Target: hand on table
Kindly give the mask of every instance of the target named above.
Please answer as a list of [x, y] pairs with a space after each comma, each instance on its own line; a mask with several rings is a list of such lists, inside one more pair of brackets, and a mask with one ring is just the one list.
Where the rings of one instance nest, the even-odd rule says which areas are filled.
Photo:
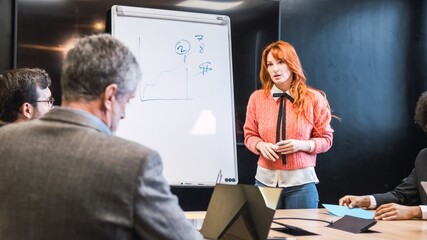
[[407, 220], [415, 218], [421, 218], [422, 216], [421, 210], [419, 206], [406, 206], [398, 204], [392, 203], [388, 203], [390, 204], [384, 204], [377, 208], [375, 214], [375, 219], [378, 220]]

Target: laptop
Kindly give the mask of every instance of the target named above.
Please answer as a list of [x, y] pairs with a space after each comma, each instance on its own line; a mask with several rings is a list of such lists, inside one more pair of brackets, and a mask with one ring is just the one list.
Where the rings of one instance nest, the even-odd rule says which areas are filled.
[[421, 181], [421, 184], [423, 188], [427, 195], [427, 181]]
[[243, 185], [239, 184], [235, 185], [217, 184], [215, 187], [209, 203], [207, 211], [200, 230], [205, 239], [215, 239], [232, 240], [236, 239], [243, 240], [263, 240], [267, 239], [280, 195], [281, 188], [260, 187], [252, 185]]

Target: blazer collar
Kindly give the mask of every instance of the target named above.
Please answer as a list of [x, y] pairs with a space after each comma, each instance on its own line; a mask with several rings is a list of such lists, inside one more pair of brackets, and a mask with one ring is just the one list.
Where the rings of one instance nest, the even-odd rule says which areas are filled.
[[108, 135], [111, 135], [111, 132], [107, 125], [106, 125], [98, 118], [94, 115], [88, 112], [81, 110], [69, 108], [61, 107], [55, 107], [39, 119], [49, 121], [55, 121], [79, 125], [86, 127], [91, 128]]

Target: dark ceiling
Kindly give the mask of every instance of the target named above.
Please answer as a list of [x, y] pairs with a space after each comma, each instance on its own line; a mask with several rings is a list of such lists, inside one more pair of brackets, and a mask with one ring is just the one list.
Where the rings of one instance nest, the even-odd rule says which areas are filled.
[[[18, 28], [17, 37], [18, 48], [35, 48], [44, 50], [59, 51], [62, 49], [69, 39], [85, 35], [103, 32], [105, 28], [106, 11], [114, 5], [122, 5], [142, 7], [196, 12], [211, 13], [227, 15], [231, 18], [231, 24], [238, 24], [249, 21], [264, 15], [268, 15], [271, 10], [272, 3], [278, 6], [278, 0], [261, 0], [205, 1], [205, 2], [228, 3], [242, 2], [237, 6], [227, 10], [220, 10], [184, 7], [177, 5], [187, 1], [181, 0], [18, 0]], [[209, 6], [204, 3], [203, 6]], [[17, 61], [19, 63], [19, 55]]]

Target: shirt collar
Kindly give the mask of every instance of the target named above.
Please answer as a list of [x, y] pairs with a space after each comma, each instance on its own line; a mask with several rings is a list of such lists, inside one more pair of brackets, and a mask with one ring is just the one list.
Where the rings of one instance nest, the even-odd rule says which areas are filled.
[[85, 116], [89, 119], [90, 119], [96, 124], [97, 128], [107, 135], [111, 135], [112, 134], [108, 126], [102, 121], [99, 118], [92, 114], [86, 111], [81, 110], [77, 109], [74, 109], [75, 111], [80, 113], [80, 114]]
[[[283, 93], [283, 91], [276, 87], [278, 86], [274, 85], [273, 85], [271, 89], [271, 95], [273, 95], [275, 93]], [[288, 91], [284, 91], [292, 97], [294, 96], [291, 95], [289, 90], [286, 90]], [[279, 98], [280, 97], [273, 97], [276, 102]]]

